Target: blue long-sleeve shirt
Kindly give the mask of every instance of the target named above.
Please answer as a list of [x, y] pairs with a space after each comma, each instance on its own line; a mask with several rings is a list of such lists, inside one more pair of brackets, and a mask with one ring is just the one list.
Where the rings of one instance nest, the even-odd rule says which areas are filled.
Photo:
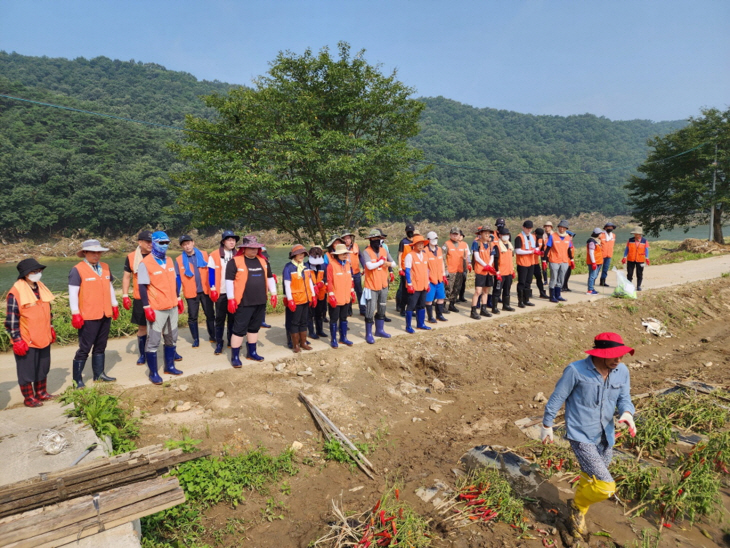
[[[631, 239], [627, 244], [625, 248], [624, 254], [624, 258], [628, 257], [629, 248], [629, 244], [635, 240]], [[650, 250], [648, 244], [645, 249], [645, 258], [649, 260], [649, 252]], [[639, 243], [647, 244], [647, 240], [646, 239], [642, 237]]]
[[610, 371], [605, 381], [593, 364], [592, 357], [571, 363], [566, 367], [553, 392], [545, 408], [543, 420], [544, 426], [551, 427], [560, 408], [565, 402], [566, 439], [587, 443], [599, 443], [604, 432], [610, 446], [614, 445], [615, 431], [613, 418], [617, 408], [620, 415], [627, 411], [634, 415], [635, 409], [630, 398], [630, 378], [628, 369], [624, 363], [620, 363], [616, 368]]

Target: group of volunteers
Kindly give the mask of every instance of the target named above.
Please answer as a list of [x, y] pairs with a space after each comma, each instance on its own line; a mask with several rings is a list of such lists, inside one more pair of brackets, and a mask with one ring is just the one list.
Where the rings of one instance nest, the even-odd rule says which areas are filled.
[[[446, 322], [446, 314], [460, 312], [455, 303], [463, 301], [467, 275], [473, 271], [476, 278], [470, 317], [477, 320], [505, 311], [511, 311], [511, 286], [516, 278], [517, 307], [533, 307], [531, 283], [534, 278], [542, 298], [561, 303], [575, 261], [573, 235], [566, 220], [560, 221], [555, 231], [550, 221], [535, 229], [532, 221], [526, 220], [514, 240], [503, 219], [497, 219], [494, 229], [486, 224], [477, 228], [472, 246], [466, 245], [464, 232], [454, 226], [442, 247], [433, 230], [424, 237], [409, 222], [394, 259], [385, 241], [388, 236], [375, 227], [367, 236], [368, 245], [361, 250], [351, 232], [333, 236], [325, 247], [294, 245], [282, 273], [287, 343], [294, 353], [313, 349], [308, 340], [328, 337], [331, 348], [354, 344], [347, 336], [354, 304], [365, 322], [366, 343], [375, 344], [375, 337], [390, 338], [386, 331], [388, 290], [397, 269], [401, 280], [396, 296], [396, 309], [405, 319], [405, 332], [432, 329], [426, 323]], [[263, 361], [257, 350], [259, 330], [271, 326], [265, 322], [267, 301], [275, 308], [278, 301], [277, 277], [273, 273], [265, 247], [253, 234], [242, 238], [229, 230], [222, 232], [219, 247], [208, 253], [197, 248], [190, 234], [178, 237], [182, 253], [173, 260], [168, 254], [170, 239], [164, 231], [140, 231], [137, 248], [126, 257], [122, 282], [122, 306], [131, 312], [131, 322], [137, 326], [138, 365], [147, 365], [149, 381], [162, 385], [158, 362], [158, 348], [163, 344], [163, 374], [182, 375], [176, 364], [184, 358], [177, 352], [178, 320], [187, 302], [188, 321], [193, 347], [200, 346], [199, 313], [202, 308], [209, 342], [215, 343], [214, 354], [220, 355], [229, 346], [231, 366], [242, 368], [241, 351], [245, 338], [245, 359]], [[8, 294], [5, 326], [12, 339], [18, 379], [26, 406], [36, 407], [54, 396], [47, 392], [46, 380], [50, 366], [50, 347], [56, 336], [51, 323], [51, 303], [55, 297], [41, 281], [43, 266], [31, 257], [18, 263], [19, 277]], [[99, 259], [107, 250], [96, 240], [86, 240], [77, 254], [82, 260], [70, 270], [68, 286], [73, 328], [78, 330], [79, 346], [72, 363], [72, 377], [77, 388], [84, 388], [83, 372], [90, 354], [93, 381], [115, 381], [105, 371], [105, 352], [112, 322], [120, 316], [110, 267]], [[595, 279], [605, 286], [615, 241], [615, 224], [608, 222], [603, 229], [595, 229], [586, 244], [586, 260], [589, 267], [588, 294], [595, 294]], [[649, 264], [649, 247], [639, 227], [627, 244], [622, 262], [626, 263], [630, 281], [635, 271], [640, 291], [644, 266]]]

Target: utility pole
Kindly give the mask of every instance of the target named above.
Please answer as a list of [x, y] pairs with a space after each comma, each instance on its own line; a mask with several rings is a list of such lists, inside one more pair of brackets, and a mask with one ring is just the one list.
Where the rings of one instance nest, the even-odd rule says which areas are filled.
[[712, 242], [714, 238], [714, 225], [715, 203], [714, 199], [715, 197], [716, 184], [717, 168], [717, 154], [718, 146], [716, 142], [715, 146], [714, 167], [713, 177], [712, 192], [711, 207], [710, 216], [709, 239]]

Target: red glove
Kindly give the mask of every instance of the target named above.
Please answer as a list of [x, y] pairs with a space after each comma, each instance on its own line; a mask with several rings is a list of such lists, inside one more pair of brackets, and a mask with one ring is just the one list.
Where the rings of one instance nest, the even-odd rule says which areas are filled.
[[351, 292], [351, 303], [353, 303], [353, 304], [357, 302], [357, 296], [355, 291], [353, 289]]
[[316, 308], [318, 304], [318, 300], [316, 295], [314, 295], [311, 300], [310, 305], [312, 308]]
[[401, 269], [400, 271], [399, 269], [399, 276], [401, 277], [405, 277], [405, 271]]
[[84, 321], [81, 315], [82, 314], [73, 314], [72, 317], [72, 325], [75, 329], [79, 329], [84, 325]]
[[156, 315], [155, 311], [148, 306], [144, 308], [145, 316], [148, 322], [153, 323], [154, 323], [156, 319]]
[[277, 295], [272, 295], [270, 299], [271, 304], [272, 308], [276, 308], [278, 303], [278, 299]]
[[122, 300], [123, 308], [124, 306], [125, 310], [130, 310], [131, 306], [132, 308], [132, 303], [131, 299], [127, 296], [124, 296]]
[[415, 290], [413, 286], [409, 282], [406, 287], [408, 293], [410, 294], [414, 294], [415, 292]]
[[337, 301], [336, 297], [334, 293], [330, 293], [328, 297], [328, 301], [330, 306], [334, 308], [337, 307]]
[[535, 248], [533, 252], [534, 252], [535, 255], [542, 255], [542, 251], [540, 250], [541, 249]]
[[575, 264], [574, 260], [570, 260], [569, 262], [570, 270], [575, 269]]
[[471, 264], [467, 264], [467, 269], [468, 273], [471, 273], [472, 272], [472, 268]]
[[314, 285], [315, 292], [317, 292], [318, 293], [324, 286], [325, 285], [323, 281], [321, 281]]
[[17, 341], [13, 342], [13, 351], [16, 355], [20, 356], [24, 356], [28, 353], [29, 348], [26, 342], [22, 339], [18, 339]]
[[285, 298], [287, 307], [291, 312], [295, 312], [297, 307], [297, 306], [294, 300], [286, 300]]
[[52, 343], [55, 343], [57, 338], [56, 332], [54, 328], [52, 327], [51, 326]]
[[448, 286], [448, 277], [444, 275], [443, 278], [443, 280], [444, 286]]
[[118, 320], [119, 316], [119, 307], [117, 306], [113, 306], [112, 309], [112, 316], [113, 320]]
[[486, 271], [488, 274], [495, 275], [496, 275], [496, 271], [493, 266], [489, 265], [486, 267]]
[[627, 258], [625, 257], [623, 258], [622, 258], [621, 262], [622, 264], [626, 264], [627, 260]]
[[394, 282], [395, 278], [395, 276], [393, 272], [390, 272], [389, 278], [391, 283]]
[[181, 314], [184, 312], [184, 304], [182, 300], [183, 299], [178, 299], [178, 306], [177, 304], [178, 313]]
[[496, 273], [496, 277], [497, 281], [502, 281], [502, 275], [500, 273]]
[[219, 298], [219, 292], [216, 290], [212, 288], [211, 287], [210, 293], [209, 295], [212, 302], [217, 302]]
[[594, 271], [597, 269], [597, 263], [591, 263], [591, 270]]
[[650, 260], [648, 259], [646, 259], [646, 265], [649, 266], [650, 264]]
[[542, 261], [542, 270], [546, 271], [547, 270], [547, 266], [548, 266], [546, 261]]
[[235, 313], [238, 307], [238, 303], [233, 299], [228, 299], [227, 306], [228, 313], [233, 314]]

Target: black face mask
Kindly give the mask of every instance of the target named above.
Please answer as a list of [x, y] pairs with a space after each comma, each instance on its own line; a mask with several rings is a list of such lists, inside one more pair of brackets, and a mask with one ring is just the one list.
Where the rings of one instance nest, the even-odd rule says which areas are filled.
[[409, 231], [405, 233], [408, 239], [412, 239], [414, 234], [413, 231]]
[[605, 229], [607, 233], [610, 233], [614, 230], [611, 228], [607, 228]]
[[370, 247], [377, 253], [379, 250], [381, 245], [381, 241], [378, 239], [374, 239], [370, 240]]

